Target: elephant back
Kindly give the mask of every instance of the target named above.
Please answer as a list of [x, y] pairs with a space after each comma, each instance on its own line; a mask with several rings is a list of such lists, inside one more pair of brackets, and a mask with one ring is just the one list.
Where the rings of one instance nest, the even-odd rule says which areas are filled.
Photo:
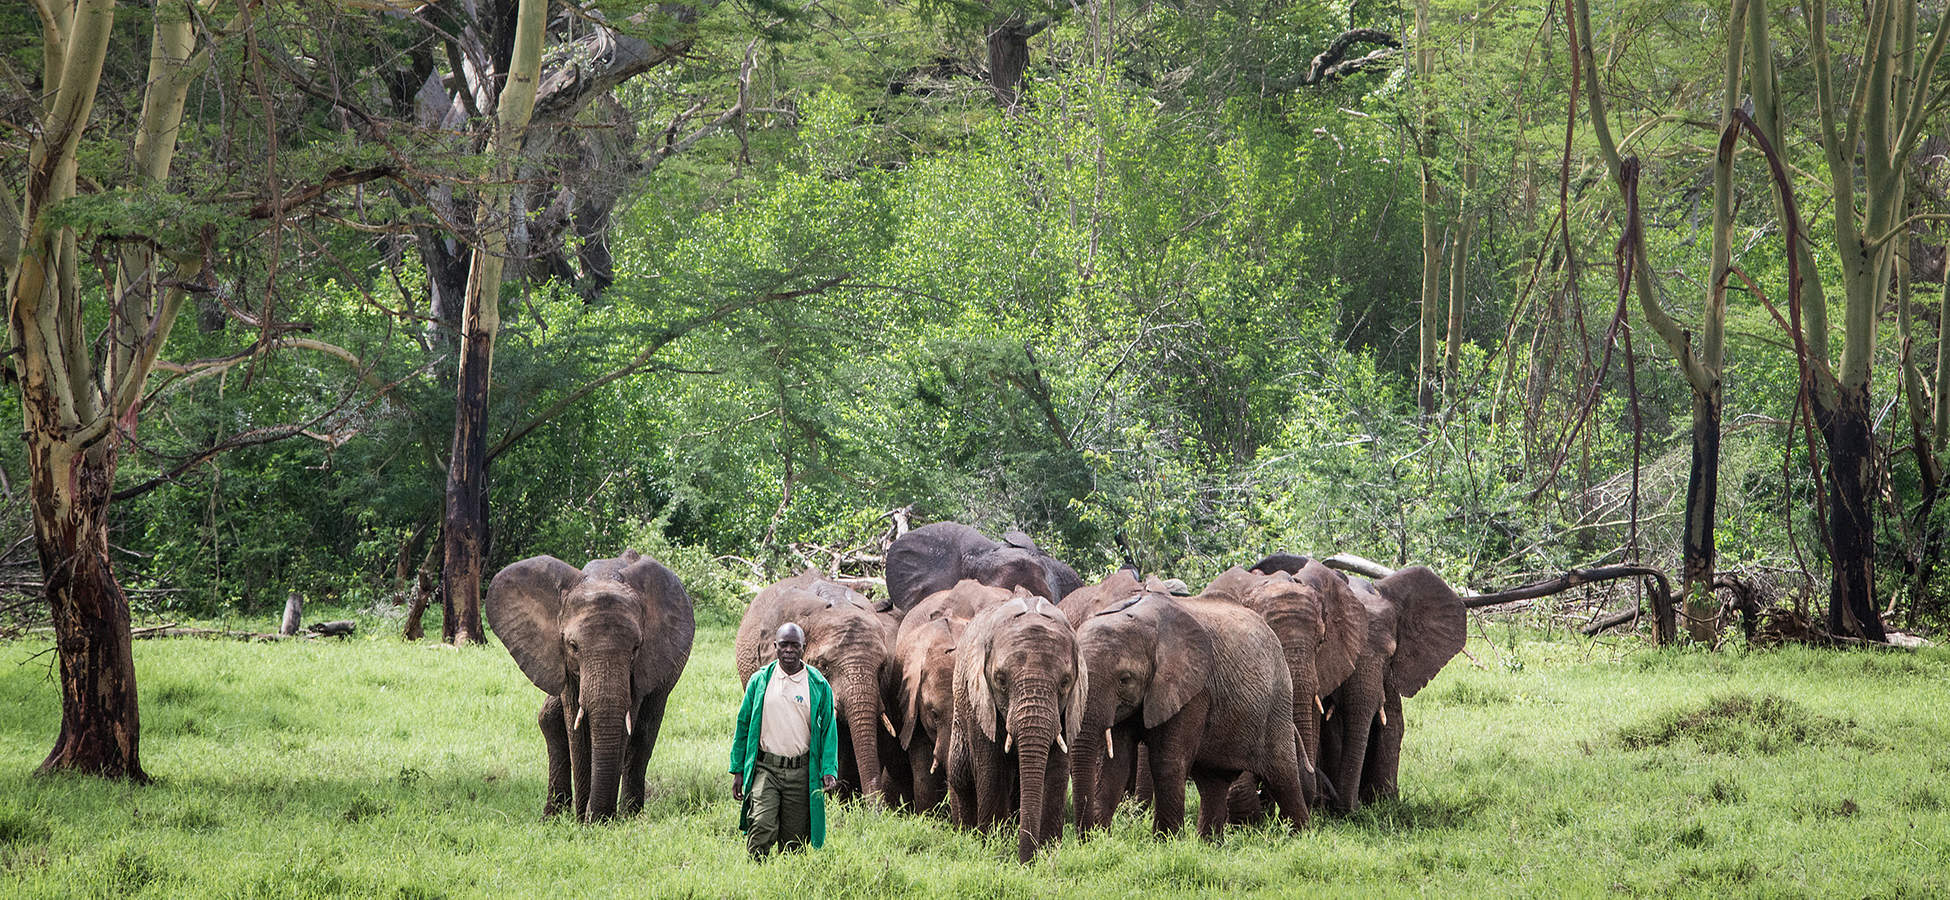
[[1119, 602], [1143, 593], [1144, 587], [1131, 569], [1121, 569], [1096, 584], [1082, 586], [1066, 595], [1058, 605], [1074, 629], [1080, 628], [1087, 619]]
[[1011, 591], [986, 585], [971, 579], [963, 579], [947, 590], [935, 592], [921, 601], [901, 620], [897, 638], [940, 619], [949, 619], [964, 624], [988, 609], [1006, 602], [1011, 596]]
[[962, 558], [969, 553], [991, 549], [996, 544], [975, 529], [956, 522], [936, 522], [914, 529], [896, 539], [886, 554], [886, 580], [890, 600], [898, 609], [909, 610], [930, 594], [952, 587], [961, 577]]
[[787, 622], [798, 622], [807, 633], [806, 661], [820, 668], [819, 655], [824, 647], [837, 643], [859, 646], [862, 640], [878, 646], [882, 660], [891, 652], [895, 638], [892, 620], [877, 613], [863, 595], [828, 580], [817, 571], [809, 570], [763, 589], [748, 606], [739, 627], [734, 648], [741, 682], [775, 658], [774, 638], [777, 628]]

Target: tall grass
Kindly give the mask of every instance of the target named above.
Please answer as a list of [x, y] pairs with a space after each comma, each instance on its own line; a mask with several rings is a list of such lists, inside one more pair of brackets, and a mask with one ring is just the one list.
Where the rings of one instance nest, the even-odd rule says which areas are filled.
[[1586, 895], [1943, 896], [1950, 893], [1950, 699], [1950, 653], [1660, 652], [1488, 626], [1424, 693], [1409, 701], [1402, 798], [1291, 835], [1272, 827], [1233, 829], [1218, 846], [1186, 836], [1155, 842], [1140, 811], [1125, 809], [1104, 837], [1062, 840], [1028, 867], [1013, 863], [1013, 841], [965, 835], [938, 821], [842, 803], [832, 810], [825, 850], [755, 865], [746, 861], [723, 768], [738, 693], [727, 628], [704, 630], [662, 729], [645, 814], [602, 827], [539, 819], [545, 757], [533, 719], [542, 699], [498, 646], [457, 650], [380, 638], [267, 645], [186, 640], [138, 642], [145, 765], [159, 782], [145, 787], [30, 774], [54, 739], [59, 702], [45, 642], [0, 643], [0, 896], [141, 897], [814, 896], [1113, 896], [1253, 894], [1541, 896]]

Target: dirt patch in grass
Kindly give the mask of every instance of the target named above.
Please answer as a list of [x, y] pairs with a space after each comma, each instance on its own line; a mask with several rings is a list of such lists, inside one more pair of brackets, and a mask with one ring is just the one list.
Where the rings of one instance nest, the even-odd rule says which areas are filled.
[[1738, 755], [1780, 753], [1796, 747], [1828, 743], [1842, 737], [1854, 727], [1851, 723], [1816, 713], [1798, 703], [1776, 695], [1731, 694], [1713, 698], [1700, 707], [1668, 711], [1639, 724], [1621, 729], [1617, 737], [1622, 746], [1634, 750], [1668, 746], [1680, 742], [1692, 742], [1705, 752]]

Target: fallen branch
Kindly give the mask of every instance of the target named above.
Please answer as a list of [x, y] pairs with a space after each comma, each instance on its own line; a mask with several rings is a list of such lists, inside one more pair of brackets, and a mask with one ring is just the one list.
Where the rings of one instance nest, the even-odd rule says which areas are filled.
[[275, 642], [284, 639], [275, 633], [263, 633], [221, 629], [195, 628], [178, 627], [172, 624], [140, 628], [131, 630], [131, 638], [136, 640], [164, 638], [192, 637], [197, 638], [220, 638], [251, 641]]

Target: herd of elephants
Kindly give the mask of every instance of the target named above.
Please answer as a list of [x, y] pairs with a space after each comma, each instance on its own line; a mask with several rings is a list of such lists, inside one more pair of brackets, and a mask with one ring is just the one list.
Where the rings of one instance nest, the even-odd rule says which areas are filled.
[[[836, 701], [842, 791], [922, 813], [946, 806], [953, 823], [987, 832], [1015, 818], [1021, 861], [1061, 832], [1070, 787], [1079, 834], [1104, 824], [1125, 795], [1148, 796], [1157, 832], [1176, 832], [1183, 824], [1187, 780], [1200, 791], [1199, 834], [1278, 811], [1293, 828], [1303, 827], [1314, 804], [1347, 813], [1378, 797], [1394, 796], [1405, 723], [1401, 707], [1465, 645], [1463, 600], [1430, 569], [1412, 566], [1375, 582], [1350, 577], [1306, 557], [1280, 553], [1221, 574], [1194, 597], [1179, 582], [1139, 578], [1127, 568], [1093, 585], [1017, 531], [998, 542], [965, 525], [943, 521], [897, 537], [886, 554], [886, 599], [877, 602], [813, 570], [766, 588], [748, 605], [734, 648], [741, 681], [772, 660], [777, 626], [796, 621], [806, 632], [804, 658], [830, 680]], [[653, 559], [628, 552], [578, 568], [546, 555], [515, 562], [494, 576], [485, 603], [490, 623], [526, 676], [548, 696], [538, 718], [550, 760], [545, 815], [572, 809], [585, 821], [641, 810], [646, 771], [669, 695], [689, 659], [694, 629], [691, 603], [676, 575]]]

